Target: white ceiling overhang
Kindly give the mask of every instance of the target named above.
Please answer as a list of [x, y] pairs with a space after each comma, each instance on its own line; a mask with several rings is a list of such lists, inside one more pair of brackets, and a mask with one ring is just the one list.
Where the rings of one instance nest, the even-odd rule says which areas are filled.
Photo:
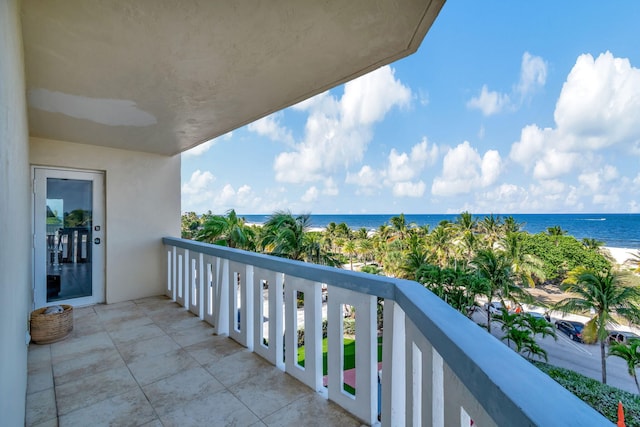
[[183, 0], [22, 0], [22, 24], [27, 84], [29, 127], [31, 136], [169, 155], [176, 154], [415, 52], [443, 5], [444, 0], [329, 0], [325, 1], [279, 0], [261, 1]]

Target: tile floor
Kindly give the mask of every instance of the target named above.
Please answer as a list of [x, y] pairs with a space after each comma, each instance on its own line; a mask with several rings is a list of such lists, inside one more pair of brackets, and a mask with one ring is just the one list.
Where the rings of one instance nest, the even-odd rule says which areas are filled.
[[26, 426], [182, 426], [360, 426], [359, 422], [336, 405], [327, 401], [299, 382], [227, 337], [213, 335], [211, 327], [165, 297], [153, 297], [110, 305], [99, 305], [74, 310], [74, 330], [66, 340], [48, 345], [30, 344], [28, 356], [29, 375], [28, 380]]

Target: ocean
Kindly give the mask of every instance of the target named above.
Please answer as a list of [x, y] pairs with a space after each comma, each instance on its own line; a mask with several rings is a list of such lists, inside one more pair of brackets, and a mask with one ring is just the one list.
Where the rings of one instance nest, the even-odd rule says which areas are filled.
[[[548, 227], [558, 226], [577, 239], [592, 238], [604, 242], [605, 246], [635, 249], [640, 249], [640, 214], [500, 214], [500, 217], [511, 216], [518, 222], [523, 224], [523, 230], [532, 234], [546, 231]], [[369, 230], [377, 229], [382, 224], [389, 223], [389, 219], [397, 215], [387, 214], [349, 215], [333, 215], [327, 214], [317, 215], [311, 214], [311, 225], [315, 228], [324, 228], [331, 222], [338, 224], [344, 222], [352, 229], [365, 228]], [[420, 226], [428, 224], [430, 230], [437, 226], [442, 220], [455, 221], [458, 215], [452, 214], [425, 215], [405, 214], [407, 223], [414, 223]], [[250, 223], [262, 224], [266, 221], [269, 215], [241, 215]], [[474, 215], [474, 218], [481, 220], [486, 215]]]

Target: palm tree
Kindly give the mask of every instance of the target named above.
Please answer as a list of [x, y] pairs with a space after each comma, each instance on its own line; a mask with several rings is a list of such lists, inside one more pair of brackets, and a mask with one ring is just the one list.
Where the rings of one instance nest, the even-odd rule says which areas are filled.
[[486, 240], [488, 248], [493, 248], [494, 244], [500, 239], [501, 233], [501, 229], [502, 225], [500, 216], [495, 216], [491, 213], [489, 216], [485, 216], [483, 220], [480, 222], [479, 226], [484, 234], [484, 239]]
[[640, 385], [637, 378], [636, 369], [640, 364], [640, 339], [632, 338], [626, 343], [610, 343], [608, 356], [614, 356], [622, 358], [627, 364], [629, 374], [633, 377], [635, 383], [640, 395]]
[[563, 229], [559, 226], [554, 226], [550, 227], [547, 227], [547, 231], [549, 235], [554, 236], [562, 236], [567, 234], [567, 231]]
[[289, 211], [275, 211], [268, 219], [263, 228], [263, 233], [261, 241], [261, 246], [268, 252], [273, 255], [298, 260], [304, 260], [305, 256], [308, 252], [306, 245], [305, 236], [310, 227], [310, 214], [304, 214], [294, 217]]
[[441, 223], [430, 233], [429, 237], [430, 245], [436, 264], [442, 267], [446, 267], [449, 259], [452, 255], [453, 251], [453, 237], [451, 223]]
[[350, 268], [353, 272], [353, 258], [356, 254], [356, 244], [354, 240], [349, 240], [344, 244], [343, 249], [349, 256], [350, 264]]
[[588, 249], [598, 251], [604, 244], [604, 242], [593, 238], [583, 238], [582, 240], [582, 244]]
[[477, 221], [473, 218], [472, 214], [467, 211], [464, 211], [459, 214], [455, 221], [455, 225], [458, 230], [463, 234], [465, 232], [473, 232], [477, 226]]
[[200, 226], [200, 219], [195, 212], [185, 212], [181, 217], [181, 237], [188, 239], [194, 238]]
[[637, 250], [635, 254], [629, 254], [632, 256], [628, 259], [637, 266], [635, 270], [636, 272], [640, 272], [640, 250]]
[[371, 255], [374, 251], [374, 245], [371, 239], [366, 238], [364, 239], [360, 239], [358, 242], [357, 248], [360, 252], [362, 254], [364, 261], [365, 266]]
[[505, 234], [508, 233], [516, 233], [521, 231], [523, 227], [523, 223], [520, 223], [515, 220], [512, 216], [508, 216], [504, 218], [503, 226], [502, 226]]
[[196, 236], [196, 240], [231, 247], [251, 250], [255, 248], [254, 240], [255, 234], [253, 229], [247, 225], [244, 219], [237, 216], [236, 211], [232, 209], [226, 212], [226, 216], [214, 215], [208, 215], [205, 220], [200, 231]]
[[596, 313], [583, 329], [583, 339], [586, 343], [599, 341], [600, 345], [602, 377], [602, 382], [606, 385], [606, 363], [605, 344], [608, 337], [607, 324], [618, 324], [613, 314], [631, 321], [637, 321], [640, 317], [640, 308], [636, 305], [640, 297], [640, 288], [623, 285], [619, 274], [609, 269], [602, 272], [596, 272], [582, 269], [568, 277], [563, 283], [562, 290], [577, 295], [561, 300], [554, 308], [565, 313], [570, 312], [588, 312], [592, 310]]
[[509, 233], [501, 240], [500, 245], [511, 261], [511, 267], [517, 279], [520, 283], [527, 283], [528, 286], [533, 287], [535, 284], [533, 277], [535, 277], [542, 281], [545, 281], [545, 274], [543, 270], [544, 262], [536, 256], [525, 253], [522, 242], [522, 235], [518, 233]]
[[[519, 287], [515, 285], [515, 275], [511, 267], [512, 263], [508, 256], [503, 251], [496, 251], [489, 249], [484, 249], [479, 251], [470, 263], [471, 267], [475, 270], [479, 277], [484, 280], [486, 284], [481, 294], [487, 297], [489, 304], [497, 295], [503, 304], [505, 299], [510, 299], [516, 301], [523, 299], [527, 299], [527, 294]], [[487, 310], [487, 329], [491, 333], [491, 317], [490, 310]]]

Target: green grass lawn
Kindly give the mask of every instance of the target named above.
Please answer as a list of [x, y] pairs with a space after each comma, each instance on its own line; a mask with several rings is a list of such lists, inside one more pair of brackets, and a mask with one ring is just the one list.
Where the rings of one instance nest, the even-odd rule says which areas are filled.
[[[355, 340], [350, 338], [344, 338], [344, 357], [343, 370], [355, 368]], [[323, 376], [327, 374], [328, 370], [327, 365], [327, 338], [324, 338], [322, 342], [323, 372]], [[298, 348], [298, 364], [304, 367], [305, 357], [304, 346]], [[377, 359], [379, 363], [382, 361], [382, 337], [378, 337], [378, 355]], [[352, 394], [355, 394], [355, 390], [351, 387], [345, 384], [344, 389]]]
[[[343, 370], [355, 368], [355, 339], [344, 338], [344, 361]], [[322, 342], [323, 360], [323, 375], [327, 375], [327, 344], [328, 340], [325, 337]], [[298, 347], [298, 364], [304, 367], [305, 357], [304, 346]], [[382, 362], [382, 337], [378, 337], [378, 362]]]

